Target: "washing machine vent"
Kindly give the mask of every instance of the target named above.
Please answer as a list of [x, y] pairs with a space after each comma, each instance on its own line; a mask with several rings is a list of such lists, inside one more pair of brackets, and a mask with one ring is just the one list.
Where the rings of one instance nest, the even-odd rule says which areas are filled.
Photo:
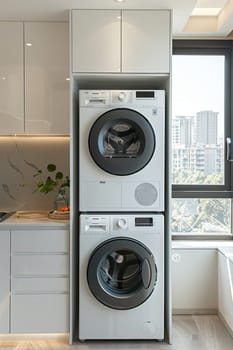
[[151, 206], [156, 201], [158, 197], [158, 193], [156, 187], [153, 185], [149, 183], [143, 183], [139, 185], [138, 185], [135, 190], [135, 198], [138, 203], [143, 206]]

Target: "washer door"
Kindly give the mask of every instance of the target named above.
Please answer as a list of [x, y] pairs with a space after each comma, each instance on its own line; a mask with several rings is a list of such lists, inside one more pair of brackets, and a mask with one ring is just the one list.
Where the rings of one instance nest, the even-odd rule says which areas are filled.
[[114, 309], [124, 310], [134, 308], [143, 303], [152, 293], [157, 280], [157, 270], [153, 256], [149, 249], [139, 241], [130, 238], [122, 237], [108, 240], [98, 246], [93, 252], [89, 260], [87, 271], [87, 279], [89, 287], [93, 295], [103, 304]]
[[105, 171], [114, 175], [129, 175], [137, 172], [144, 168], [153, 155], [155, 148], [155, 135], [151, 125], [143, 115], [133, 110], [125, 108], [119, 108], [108, 111], [99, 117], [93, 125], [89, 134], [89, 148], [91, 156], [97, 165]]

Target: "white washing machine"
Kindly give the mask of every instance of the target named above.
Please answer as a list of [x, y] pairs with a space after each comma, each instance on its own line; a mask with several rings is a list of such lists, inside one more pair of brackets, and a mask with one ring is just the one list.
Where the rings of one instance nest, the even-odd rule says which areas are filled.
[[98, 339], [155, 339], [162, 340], [164, 335], [164, 218], [162, 214], [152, 215], [145, 214], [133, 215], [80, 215], [79, 282], [79, 340]]
[[165, 115], [165, 90], [143, 90], [138, 91], [132, 90], [80, 90], [79, 137], [79, 211], [86, 212], [122, 211], [126, 212], [145, 211], [155, 211], [160, 212], [164, 211], [164, 137]]

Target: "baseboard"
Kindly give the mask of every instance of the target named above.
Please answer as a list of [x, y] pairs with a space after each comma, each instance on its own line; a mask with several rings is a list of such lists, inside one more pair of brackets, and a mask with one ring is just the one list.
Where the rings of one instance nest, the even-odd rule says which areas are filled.
[[53, 341], [69, 343], [69, 335], [67, 334], [56, 334], [52, 333], [50, 334], [1, 334], [0, 337], [0, 342], [9, 342], [28, 341]]
[[218, 310], [214, 308], [212, 309], [213, 308], [203, 309], [205, 308], [197, 309], [187, 309], [180, 308], [178, 309], [172, 309], [172, 314], [175, 315], [216, 315], [218, 314]]
[[231, 336], [233, 339], [233, 330], [229, 325], [225, 318], [224, 317], [221, 313], [222, 312], [218, 312], [219, 319], [221, 320], [224, 325]]

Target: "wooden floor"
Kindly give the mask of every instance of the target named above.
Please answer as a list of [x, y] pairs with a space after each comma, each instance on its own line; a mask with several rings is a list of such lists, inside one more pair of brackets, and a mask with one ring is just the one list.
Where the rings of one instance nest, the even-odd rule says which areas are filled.
[[154, 342], [150, 341], [122, 341], [118, 342], [114, 341], [102, 342], [91, 342], [79, 343], [72, 346], [63, 343], [47, 342], [28, 342], [6, 343], [0, 343], [0, 349], [3, 350], [70, 350], [148, 350], [227, 350], [233, 350], [233, 339], [229, 334], [224, 326], [217, 316], [175, 316], [173, 322], [173, 344], [169, 345], [165, 343]]

